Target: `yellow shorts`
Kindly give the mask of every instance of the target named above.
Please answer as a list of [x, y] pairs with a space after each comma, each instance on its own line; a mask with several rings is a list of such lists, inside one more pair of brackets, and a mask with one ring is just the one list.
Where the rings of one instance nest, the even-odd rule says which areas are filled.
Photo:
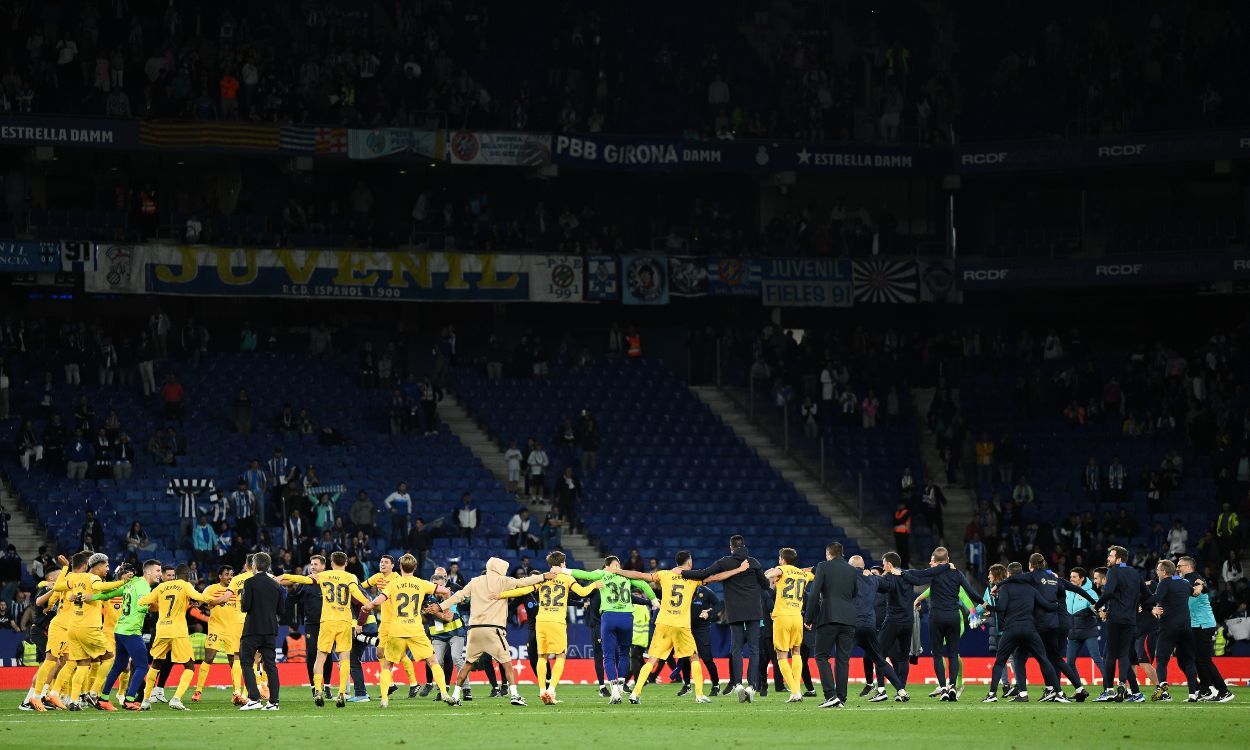
[[154, 660], [168, 659], [173, 664], [184, 664], [194, 661], [194, 652], [188, 635], [174, 638], [157, 638], [152, 641], [150, 653]]
[[69, 650], [69, 659], [76, 661], [91, 660], [101, 657], [108, 652], [108, 644], [105, 639], [102, 627], [89, 628], [76, 628], [68, 632]]
[[647, 650], [648, 657], [664, 660], [671, 654], [678, 659], [691, 656], [697, 653], [697, 647], [691, 629], [668, 625], [656, 624], [651, 642]]
[[353, 626], [351, 622], [330, 622], [320, 624], [317, 645], [318, 652], [337, 653], [350, 652], [352, 646]]
[[393, 664], [397, 664], [402, 660], [406, 652], [411, 652], [413, 661], [420, 661], [430, 658], [433, 654], [432, 644], [428, 637], [414, 636], [389, 637], [385, 642], [384, 659]]
[[234, 632], [224, 633], [218, 633], [210, 631], [207, 636], [205, 642], [205, 649], [220, 653], [231, 655], [237, 655], [239, 651], [239, 641], [234, 636]]
[[563, 622], [546, 622], [538, 621], [536, 627], [537, 653], [541, 655], [550, 654], [563, 654], [567, 649], [567, 625]]
[[53, 620], [48, 629], [48, 638], [45, 658], [58, 659], [62, 657], [68, 657], [69, 653], [69, 636], [67, 627], [63, 624], [60, 624]]
[[790, 616], [784, 616], [773, 619], [773, 645], [775, 650], [788, 652], [802, 645], [804, 630], [802, 617]]
[[389, 639], [389, 628], [386, 620], [379, 621], [377, 638], [380, 644], [385, 644]]

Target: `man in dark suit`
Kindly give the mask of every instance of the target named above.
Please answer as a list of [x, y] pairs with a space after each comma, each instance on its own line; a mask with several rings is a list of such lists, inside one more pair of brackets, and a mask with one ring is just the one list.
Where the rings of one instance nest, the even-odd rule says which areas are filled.
[[[843, 560], [843, 544], [835, 542], [826, 546], [826, 561], [816, 567], [814, 580], [809, 588], [809, 598], [805, 613], [805, 627], [816, 629], [815, 655], [825, 699], [820, 708], [842, 708], [846, 701], [850, 658], [855, 636], [856, 612], [853, 602], [858, 592], [860, 572]], [[831, 653], [836, 653], [836, 677], [829, 664]]]
[[[280, 682], [275, 662], [275, 643], [278, 633], [278, 614], [283, 606], [283, 594], [281, 586], [270, 575], [271, 559], [267, 553], [256, 553], [253, 560], [254, 575], [243, 584], [241, 608], [246, 617], [240, 643], [240, 661], [244, 665], [243, 674], [249, 700], [240, 710], [259, 710], [278, 711]], [[268, 678], [269, 700], [262, 705], [254, 671], [251, 667], [258, 651]]]
[[[1140, 602], [1151, 594], [1138, 570], [1128, 565], [1129, 553], [1123, 546], [1113, 546], [1108, 550], [1106, 583], [1094, 608], [1106, 623], [1106, 635], [1103, 667], [1104, 691], [1094, 702], [1143, 702], [1145, 698], [1140, 691], [1132, 661], [1132, 651], [1135, 638], [1135, 630]], [[1118, 667], [1121, 682], [1118, 687], [1114, 684]], [[1130, 692], [1124, 690], [1126, 681]]]
[[[740, 534], [730, 538], [730, 553], [705, 569], [682, 571], [683, 578], [704, 580], [718, 573], [737, 570], [745, 559], [749, 564], [749, 569], [723, 580], [724, 596], [724, 611], [732, 636], [732, 648], [729, 663], [731, 680], [740, 703], [753, 701], [761, 663], [759, 658], [760, 622], [764, 615], [761, 596], [769, 584], [757, 559], [749, 556], [744, 539]], [[748, 643], [750, 648], [751, 657], [748, 662], [745, 677], [742, 668], [743, 648]]]

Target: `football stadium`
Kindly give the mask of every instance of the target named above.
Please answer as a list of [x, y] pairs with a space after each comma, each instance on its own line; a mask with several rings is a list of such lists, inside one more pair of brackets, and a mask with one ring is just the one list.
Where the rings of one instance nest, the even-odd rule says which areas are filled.
[[5, 747], [309, 746], [328, 742], [692, 746], [982, 743], [1015, 747], [1233, 746], [1250, 736], [1250, 172], [1250, 6], [1240, 2], [995, 4], [905, 0], [631, 2], [12, 0], [0, 4], [0, 566], [0, 736]]

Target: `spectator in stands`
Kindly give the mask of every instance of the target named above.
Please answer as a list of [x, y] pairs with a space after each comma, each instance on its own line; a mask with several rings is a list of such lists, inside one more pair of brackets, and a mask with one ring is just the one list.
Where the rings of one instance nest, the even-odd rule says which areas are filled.
[[66, 449], [66, 464], [67, 478], [73, 480], [80, 480], [85, 479], [89, 464], [94, 455], [94, 450], [90, 442], [85, 439], [81, 429], [75, 429]]
[[819, 426], [817, 420], [818, 407], [809, 395], [800, 406], [800, 414], [802, 421], [804, 434], [806, 438], [815, 440], [819, 435]]
[[1015, 448], [1012, 436], [1008, 433], [1004, 433], [995, 446], [993, 456], [998, 476], [998, 481], [1005, 486], [1009, 486], [1013, 483], [1015, 458]]
[[979, 577], [984, 575], [985, 567], [985, 556], [986, 552], [984, 543], [979, 532], [974, 532], [965, 545], [965, 555], [967, 563], [967, 570]]
[[558, 506], [553, 506], [545, 515], [540, 530], [544, 549], [552, 550], [560, 548], [562, 530], [570, 524], [562, 515]]
[[215, 531], [204, 514], [200, 514], [197, 519], [197, 523], [192, 534], [192, 543], [195, 559], [206, 570], [215, 552], [218, 539]]
[[35, 559], [30, 562], [29, 569], [31, 576], [37, 581], [43, 580], [47, 572], [57, 567], [56, 562], [48, 550], [48, 545], [40, 545]]
[[376, 515], [376, 510], [366, 491], [361, 490], [349, 510], [349, 517], [354, 531], [364, 531], [371, 536], [376, 533], [375, 519]]
[[1155, 471], [1149, 471], [1144, 485], [1146, 490], [1147, 506], [1149, 515], [1155, 515], [1166, 512], [1167, 506], [1167, 489], [1165, 483]]
[[906, 502], [900, 497], [893, 515], [893, 532], [895, 543], [895, 550], [900, 555], [903, 569], [909, 567], [911, 522], [911, 513]]
[[1235, 550], [1230, 550], [1221, 567], [1221, 579], [1225, 585], [1230, 586], [1244, 580], [1244, 575], [1239, 553]]
[[115, 481], [129, 480], [133, 473], [135, 457], [133, 447], [129, 435], [123, 432], [119, 436], [118, 441], [114, 447], [111, 474]]
[[1106, 483], [1108, 494], [1110, 501], [1118, 504], [1126, 501], [1126, 469], [1120, 461], [1119, 455], [1115, 455], [1107, 470]]
[[508, 450], [503, 455], [507, 471], [507, 480], [506, 489], [515, 494], [519, 492], [520, 484], [522, 455], [515, 440], [511, 440]]
[[915, 500], [916, 490], [915, 480], [912, 474], [910, 467], [904, 467], [899, 486], [899, 500], [909, 505]]
[[584, 473], [592, 471], [597, 469], [597, 456], [601, 443], [601, 437], [597, 421], [587, 410], [582, 410], [580, 421], [578, 426], [579, 446], [581, 450], [581, 466]]
[[939, 545], [945, 545], [944, 534], [943, 507], [947, 502], [941, 487], [934, 482], [931, 477], [926, 477], [926, 482], [921, 494], [922, 507], [926, 518], [926, 523], [936, 536]]
[[25, 471], [29, 472], [33, 464], [42, 461], [44, 454], [44, 447], [34, 428], [32, 420], [28, 417], [23, 420], [17, 435], [17, 449], [19, 462]]
[[137, 520], [132, 525], [126, 536], [126, 546], [128, 551], [135, 552], [151, 552], [156, 549], [156, 544], [150, 540], [146, 532]]
[[1233, 552], [1237, 551], [1240, 545], [1240, 523], [1238, 513], [1234, 510], [1229, 502], [1224, 502], [1220, 513], [1216, 520], [1216, 541], [1218, 549], [1218, 555], [1222, 558]]
[[540, 441], [535, 440], [534, 447], [527, 459], [530, 477], [530, 497], [543, 500], [546, 496], [545, 473], [550, 461]]
[[574, 476], [573, 467], [567, 466], [562, 475], [556, 482], [555, 492], [556, 496], [556, 505], [559, 509], [562, 516], [567, 519], [575, 519], [577, 515], [577, 505], [580, 500], [582, 492], [581, 481]]
[[412, 528], [407, 535], [405, 548], [417, 558], [417, 572], [422, 570], [426, 559], [428, 559], [434, 535], [434, 530], [426, 525], [422, 517], [416, 517]]
[[184, 397], [184, 390], [174, 374], [170, 373], [166, 376], [166, 381], [161, 390], [161, 395], [164, 406], [164, 418], [168, 420], [176, 420], [181, 422]]
[[645, 563], [638, 549], [635, 548], [630, 550], [627, 560], [621, 563], [622, 569], [630, 570], [640, 572], [645, 572]]
[[880, 404], [873, 390], [869, 389], [861, 404], [862, 424], [864, 428], [875, 428], [877, 425], [877, 419], [880, 408]]
[[471, 540], [475, 531], [478, 526], [480, 521], [478, 508], [472, 503], [471, 493], [467, 492], [462, 493], [462, 505], [455, 511], [455, 517], [457, 525], [466, 540]]
[[412, 500], [407, 488], [407, 483], [402, 481], [397, 484], [397, 489], [388, 495], [383, 504], [391, 514], [391, 531], [389, 541], [393, 547], [399, 547], [403, 544], [408, 532], [409, 517], [412, 509]]
[[540, 542], [538, 538], [530, 532], [531, 521], [528, 508], [522, 507], [509, 521], [507, 525], [507, 531], [509, 538], [509, 544], [511, 548], [518, 551], [527, 550], [537, 550]]
[[1082, 486], [1085, 492], [1087, 500], [1095, 505], [1099, 504], [1102, 500], [1101, 487], [1101, 471], [1094, 456], [1090, 456], [1084, 469], [1082, 476]]
[[298, 421], [291, 405], [289, 403], [284, 405], [282, 410], [275, 423], [275, 432], [285, 438], [293, 437], [298, 432]]
[[1174, 560], [1187, 554], [1188, 541], [1189, 535], [1180, 518], [1175, 518], [1172, 523], [1172, 527], [1167, 534], [1167, 553]]
[[94, 431], [94, 427], [97, 418], [97, 414], [93, 406], [91, 405], [86, 396], [81, 396], [74, 413], [74, 422], [75, 428], [82, 431], [84, 435], [90, 434]]
[[1022, 475], [1019, 479], [1012, 493], [1012, 500], [1020, 506], [1028, 505], [1034, 502], [1036, 498], [1032, 487], [1028, 482], [1026, 477]]
[[[151, 335], [146, 330], [141, 334], [136, 356], [138, 370], [143, 389], [143, 395], [147, 397], [157, 392], [154, 374], [154, 361], [157, 351]], [[166, 317], [165, 322], [169, 322]]]
[[94, 511], [89, 509], [85, 512], [83, 524], [80, 529], [79, 540], [84, 550], [103, 551], [105, 542], [104, 531]]
[[[297, 551], [301, 553], [309, 546], [309, 532], [299, 509], [292, 509], [284, 522], [283, 548], [293, 551], [293, 557]], [[300, 558], [296, 556], [295, 561], [299, 564]]]
[[241, 388], [232, 406], [232, 421], [236, 433], [243, 435], [250, 435], [252, 430], [252, 404], [246, 389]]
[[[285, 491], [288, 485], [292, 483], [299, 470], [298, 466], [285, 456], [281, 447], [275, 447], [273, 455], [267, 463], [266, 472], [267, 484], [270, 491], [275, 513], [280, 513], [283, 503]], [[263, 514], [260, 522], [266, 522]]]
[[988, 434], [983, 432], [980, 440], [975, 444], [976, 477], [977, 487], [987, 487], [993, 485], [993, 477], [995, 444]]
[[376, 355], [371, 341], [365, 341], [361, 350], [358, 355], [358, 376], [360, 386], [364, 388], [371, 388], [376, 387], [377, 366], [376, 361]]

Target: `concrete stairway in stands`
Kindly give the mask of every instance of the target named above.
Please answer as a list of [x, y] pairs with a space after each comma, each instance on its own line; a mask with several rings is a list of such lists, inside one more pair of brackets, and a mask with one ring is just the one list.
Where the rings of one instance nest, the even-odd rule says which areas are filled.
[[[947, 501], [943, 516], [945, 531], [944, 541], [948, 547], [955, 562], [963, 567], [966, 561], [963, 540], [964, 530], [975, 514], [976, 501], [974, 492], [963, 485], [947, 486], [945, 466], [937, 446], [937, 435], [927, 427], [926, 418], [936, 394], [936, 388], [913, 388], [912, 395], [918, 421], [917, 428], [921, 443], [921, 451], [925, 472], [941, 486]], [[923, 515], [918, 502], [915, 511], [917, 519]], [[951, 393], [958, 404], [958, 391]], [[917, 477], [917, 484], [921, 485], [923, 478]]]
[[11, 516], [8, 522], [8, 543], [14, 545], [24, 565], [38, 556], [38, 547], [48, 543], [47, 538], [40, 530], [19, 499], [10, 493], [10, 487], [0, 479], [0, 506]]
[[[439, 417], [458, 438], [502, 484], [507, 482], [507, 471], [503, 453], [496, 444], [453, 395], [448, 395], [439, 406]], [[561, 535], [561, 547], [584, 565], [598, 567], [605, 553], [584, 534], [566, 529]], [[543, 516], [550, 507], [550, 503], [518, 496], [518, 503], [524, 503], [529, 507], [535, 527], [539, 524]], [[535, 565], [542, 567], [543, 563], [535, 561]]]
[[761, 429], [754, 424], [747, 413], [718, 386], [692, 386], [691, 390], [762, 458], [788, 482], [792, 484], [807, 500], [835, 525], [841, 527], [864, 548], [870, 550], [875, 560], [893, 548], [893, 543], [884, 530], [872, 528], [858, 521], [851, 502], [838, 497], [821, 485], [818, 477], [814, 476], [792, 459]]

